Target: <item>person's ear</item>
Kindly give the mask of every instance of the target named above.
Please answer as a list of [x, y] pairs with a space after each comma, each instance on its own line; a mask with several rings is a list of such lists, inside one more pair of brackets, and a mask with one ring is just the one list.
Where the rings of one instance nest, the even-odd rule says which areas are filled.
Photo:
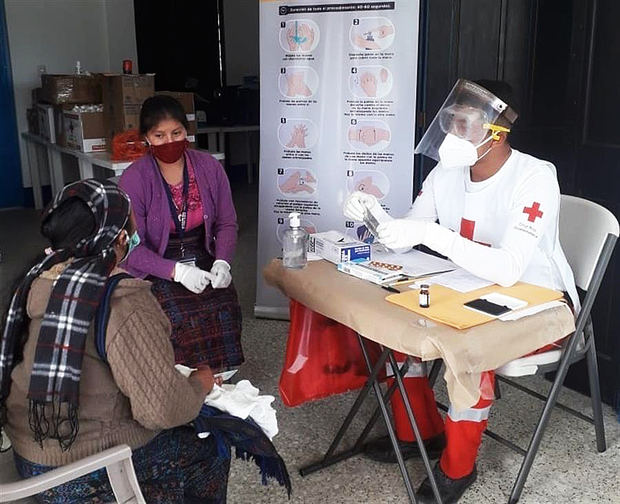
[[114, 243], [114, 248], [121, 250], [124, 250], [128, 245], [129, 239], [129, 235], [126, 229], [123, 229], [119, 234], [116, 239]]
[[492, 141], [495, 145], [500, 146], [504, 144], [507, 140], [507, 133], [505, 132], [497, 132], [496, 135], [499, 138], [495, 139], [495, 137]]

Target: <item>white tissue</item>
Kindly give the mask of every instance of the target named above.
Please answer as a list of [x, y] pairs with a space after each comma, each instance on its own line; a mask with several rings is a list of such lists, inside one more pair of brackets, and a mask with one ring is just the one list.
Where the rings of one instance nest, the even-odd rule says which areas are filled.
[[[235, 384], [224, 384], [219, 387], [216, 383], [212, 390], [206, 398], [204, 403], [228, 414], [244, 419], [251, 418], [271, 440], [279, 433], [277, 424], [276, 411], [270, 404], [275, 400], [274, 396], [268, 395], [259, 395], [259, 390], [247, 380], [242, 380]], [[174, 367], [182, 374], [188, 378], [195, 369], [178, 364]], [[199, 433], [200, 438], [208, 437], [208, 433]]]

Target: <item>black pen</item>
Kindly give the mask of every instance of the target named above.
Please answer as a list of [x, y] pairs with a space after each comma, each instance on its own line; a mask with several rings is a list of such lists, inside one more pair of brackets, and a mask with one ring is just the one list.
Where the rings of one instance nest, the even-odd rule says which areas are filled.
[[381, 288], [382, 288], [390, 292], [396, 293], [400, 293], [401, 292], [397, 289], [393, 287], [389, 286], [382, 285]]

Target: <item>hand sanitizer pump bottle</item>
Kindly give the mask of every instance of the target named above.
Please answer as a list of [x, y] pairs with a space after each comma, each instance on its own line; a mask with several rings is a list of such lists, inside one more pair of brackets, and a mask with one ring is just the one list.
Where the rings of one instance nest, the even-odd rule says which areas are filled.
[[308, 233], [301, 227], [300, 214], [296, 212], [289, 213], [289, 221], [290, 227], [285, 232], [283, 236], [283, 265], [288, 268], [300, 269], [306, 266], [307, 262], [307, 251]]

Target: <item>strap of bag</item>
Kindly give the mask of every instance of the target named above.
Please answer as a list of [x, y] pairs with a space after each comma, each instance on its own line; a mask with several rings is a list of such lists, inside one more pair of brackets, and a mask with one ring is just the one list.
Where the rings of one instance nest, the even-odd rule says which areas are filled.
[[99, 306], [96, 312], [94, 321], [95, 323], [95, 343], [97, 352], [102, 360], [107, 363], [107, 354], [105, 349], [106, 335], [110, 312], [110, 301], [114, 290], [120, 281], [126, 278], [133, 278], [130, 274], [124, 273], [119, 273], [108, 278], [106, 284], [104, 293]]

